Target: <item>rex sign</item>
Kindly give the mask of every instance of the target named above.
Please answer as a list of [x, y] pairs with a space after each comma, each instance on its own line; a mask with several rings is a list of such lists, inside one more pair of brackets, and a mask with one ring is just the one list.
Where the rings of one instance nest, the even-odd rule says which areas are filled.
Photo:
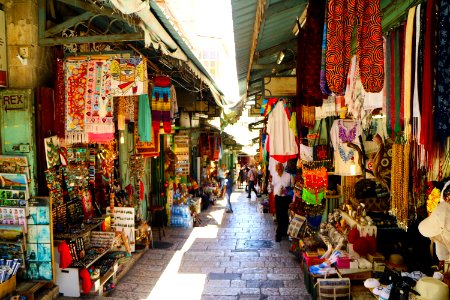
[[25, 100], [25, 96], [22, 92], [21, 94], [16, 94], [2, 95], [1, 102], [2, 100], [2, 106], [5, 111], [12, 110], [22, 110], [26, 108]]

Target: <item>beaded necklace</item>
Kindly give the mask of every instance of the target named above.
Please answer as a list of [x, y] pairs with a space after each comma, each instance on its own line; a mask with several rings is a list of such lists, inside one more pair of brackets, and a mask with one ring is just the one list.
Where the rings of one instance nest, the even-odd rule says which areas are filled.
[[339, 129], [339, 137], [342, 142], [353, 142], [356, 136], [356, 129], [357, 123], [355, 122], [353, 127], [348, 131], [348, 135], [346, 129], [343, 125], [341, 120], [338, 121]]

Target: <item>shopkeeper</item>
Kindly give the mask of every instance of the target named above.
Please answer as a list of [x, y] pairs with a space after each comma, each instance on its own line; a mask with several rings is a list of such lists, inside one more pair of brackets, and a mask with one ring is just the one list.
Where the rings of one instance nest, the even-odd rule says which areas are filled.
[[289, 205], [292, 201], [293, 196], [290, 192], [293, 186], [293, 176], [286, 172], [283, 163], [277, 163], [275, 169], [276, 172], [272, 176], [273, 191], [275, 196], [275, 206], [277, 222], [276, 237], [276, 242], [280, 242], [283, 237], [287, 237], [287, 232], [289, 223], [289, 219], [288, 214]]

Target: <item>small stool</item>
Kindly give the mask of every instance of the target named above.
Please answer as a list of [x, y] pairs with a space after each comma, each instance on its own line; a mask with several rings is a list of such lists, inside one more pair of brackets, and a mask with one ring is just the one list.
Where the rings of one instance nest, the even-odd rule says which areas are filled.
[[161, 230], [162, 228], [163, 235], [165, 238], [165, 233], [164, 226], [165, 228], [164, 221], [164, 210], [165, 210], [164, 206], [150, 206], [152, 207], [148, 207], [147, 211], [149, 215], [150, 217], [151, 215], [150, 226], [154, 225], [153, 224], [153, 217], [155, 221], [155, 225], [158, 229], [159, 236], [159, 240], [161, 240]]

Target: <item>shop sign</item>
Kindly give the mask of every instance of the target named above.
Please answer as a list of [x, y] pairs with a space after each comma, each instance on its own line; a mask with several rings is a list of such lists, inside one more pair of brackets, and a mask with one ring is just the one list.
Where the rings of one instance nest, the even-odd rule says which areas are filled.
[[4, 11], [0, 10], [0, 87], [7, 87], [7, 53], [6, 36], [5, 15]]
[[24, 110], [26, 107], [26, 102], [29, 99], [25, 99], [26, 97], [27, 96], [23, 93], [18, 93], [16, 94], [3, 94], [1, 97], [1, 102], [2, 106], [5, 111], [16, 110]]
[[277, 76], [275, 77], [265, 77], [263, 81], [263, 92], [265, 97], [275, 97], [292, 96], [296, 96], [296, 76]]

